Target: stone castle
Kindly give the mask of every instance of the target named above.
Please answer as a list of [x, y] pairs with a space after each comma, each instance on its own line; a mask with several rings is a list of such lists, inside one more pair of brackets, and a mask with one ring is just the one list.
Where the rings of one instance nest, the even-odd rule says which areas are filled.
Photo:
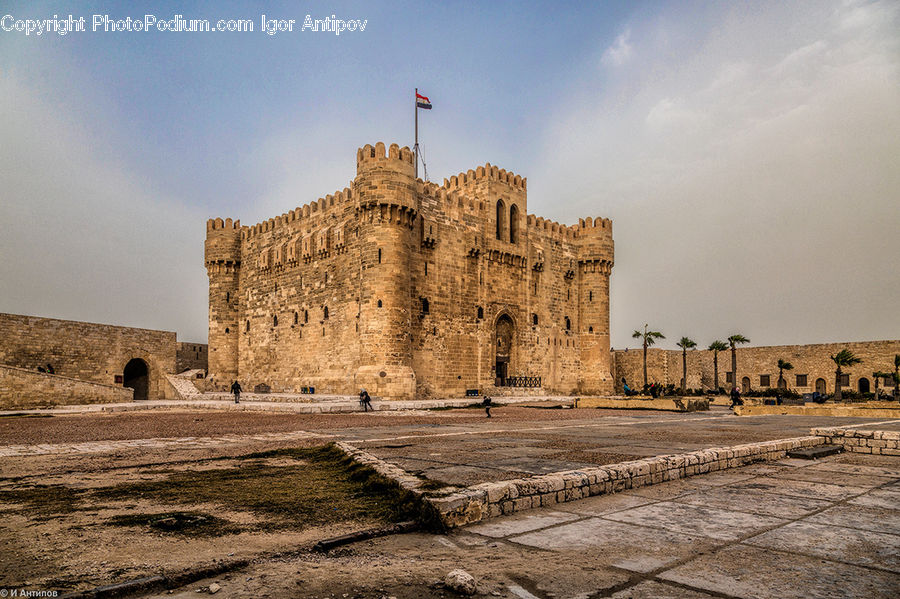
[[251, 227], [219, 218], [208, 221], [204, 256], [209, 278], [209, 387], [220, 389], [239, 379], [246, 391], [258, 387], [276, 391], [348, 394], [365, 387], [372, 395], [386, 399], [462, 395], [469, 389], [501, 394], [511, 386], [537, 387], [549, 394], [604, 394], [613, 392], [609, 340], [609, 282], [614, 256], [611, 220], [587, 218], [570, 227], [527, 214], [527, 179], [488, 164], [450, 178], [440, 185], [414, 177], [414, 155], [409, 148], [379, 143], [357, 150], [357, 173], [349, 188]]

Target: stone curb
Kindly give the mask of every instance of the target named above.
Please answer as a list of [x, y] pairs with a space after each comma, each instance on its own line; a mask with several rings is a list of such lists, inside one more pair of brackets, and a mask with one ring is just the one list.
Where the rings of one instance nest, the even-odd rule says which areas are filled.
[[812, 428], [812, 434], [822, 437], [827, 445], [841, 445], [845, 451], [860, 453], [883, 455], [900, 456], [900, 431], [869, 431], [834, 427], [830, 428]]
[[820, 445], [826, 441], [820, 435], [786, 439], [738, 445], [725, 448], [713, 448], [677, 455], [663, 455], [634, 461], [497, 482], [474, 485], [444, 497], [428, 498], [449, 528], [470, 524], [489, 518], [599, 495], [608, 494], [760, 462], [784, 458], [789, 450]]

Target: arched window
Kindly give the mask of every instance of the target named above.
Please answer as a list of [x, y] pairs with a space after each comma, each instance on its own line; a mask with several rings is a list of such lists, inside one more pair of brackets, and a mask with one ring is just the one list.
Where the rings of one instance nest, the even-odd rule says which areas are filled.
[[324, 307], [323, 308], [323, 319], [328, 319], [329, 317], [329, 311], [327, 306], [326, 306]]
[[430, 306], [428, 298], [422, 297], [421, 300], [422, 313], [424, 314], [428, 314], [430, 310]]
[[378, 263], [380, 264], [382, 261], [382, 250], [380, 247], [378, 250]]
[[571, 322], [568, 316], [566, 316], [565, 319], [565, 327], [567, 331], [571, 330]]
[[382, 300], [379, 299], [377, 302], [377, 306], [378, 308], [382, 308], [383, 305]]
[[250, 322], [249, 318], [246, 322], [246, 332], [249, 332], [250, 330]]
[[519, 211], [515, 204], [511, 204], [510, 209], [509, 231], [511, 243], [517, 243], [518, 239]]
[[309, 315], [308, 310], [304, 310], [304, 323], [308, 323], [309, 321]]
[[537, 326], [538, 324], [538, 315], [535, 313], [533, 313], [532, 316], [532, 322], [533, 326]]
[[589, 326], [588, 332], [591, 333], [593, 333], [593, 327], [591, 326]]
[[478, 308], [477, 306], [477, 319], [483, 319], [484, 315], [483, 308], [479, 306]]
[[273, 327], [277, 327], [278, 325], [278, 320], [277, 315], [273, 315]]
[[299, 323], [299, 316], [298, 312], [295, 311], [294, 314], [294, 323], [295, 325]]
[[226, 303], [229, 303], [230, 301], [230, 292], [226, 292]]
[[591, 291], [589, 291], [589, 301], [592, 302], [593, 300], [593, 292]]
[[504, 203], [502, 200], [498, 200], [496, 207], [496, 239], [503, 240], [503, 233], [506, 228], [505, 224], [506, 212]]
[[227, 327], [226, 326], [225, 332], [226, 334], [230, 333], [230, 329]]

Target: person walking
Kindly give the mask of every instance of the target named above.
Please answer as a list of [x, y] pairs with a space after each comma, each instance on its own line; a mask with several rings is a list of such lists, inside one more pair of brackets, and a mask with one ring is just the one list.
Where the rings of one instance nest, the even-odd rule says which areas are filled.
[[490, 412], [492, 404], [492, 400], [489, 396], [485, 396], [482, 403], [485, 408], [487, 418], [491, 418], [491, 412]]
[[743, 405], [743, 401], [741, 399], [741, 395], [740, 391], [736, 385], [731, 389], [731, 404], [730, 408], [734, 409], [733, 408], [738, 405]]
[[371, 398], [366, 390], [362, 389], [360, 393], [360, 403], [366, 413], [370, 409], [374, 410], [371, 405]]
[[238, 404], [240, 396], [242, 389], [239, 383], [235, 380], [231, 386], [231, 391], [233, 394], [235, 403]]

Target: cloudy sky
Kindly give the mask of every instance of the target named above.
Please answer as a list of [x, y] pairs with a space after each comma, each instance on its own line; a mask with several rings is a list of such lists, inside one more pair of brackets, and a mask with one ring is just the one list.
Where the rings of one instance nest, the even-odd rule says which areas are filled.
[[[0, 14], [10, 21], [84, 15], [89, 31], [64, 35], [0, 31], [0, 311], [175, 330], [181, 340], [206, 341], [207, 306], [203, 246], [206, 218], [221, 216], [252, 224], [343, 188], [355, 174], [355, 148], [380, 140], [412, 145], [411, 94], [417, 85], [435, 104], [420, 120], [420, 138], [432, 180], [489, 162], [529, 177], [529, 212], [572, 225], [583, 215], [613, 218], [617, 256], [612, 282], [611, 315], [613, 347], [635, 346], [630, 333], [647, 322], [667, 335], [666, 347], [685, 334], [704, 344], [740, 331], [756, 345], [900, 338], [900, 2], [810, 1], [806, 2], [683, 2], [523, 3], [501, 2], [281, 3], [197, 2], [187, 8], [165, 3], [0, 2]], [[138, 18], [253, 19], [253, 33], [91, 32], [93, 14]], [[352, 33], [260, 32], [260, 14], [303, 22], [305, 17], [367, 20], [365, 31]]]

